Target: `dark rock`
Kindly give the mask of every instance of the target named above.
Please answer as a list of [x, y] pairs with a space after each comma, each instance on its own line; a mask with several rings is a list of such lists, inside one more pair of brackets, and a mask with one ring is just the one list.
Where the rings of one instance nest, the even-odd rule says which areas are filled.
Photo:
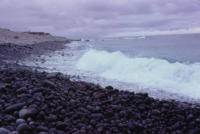
[[162, 113], [157, 109], [153, 110], [152, 109], [152, 114], [155, 115], [160, 115]]
[[42, 92], [44, 89], [40, 88], [33, 88], [35, 89], [31, 90], [31, 94], [32, 93]]
[[98, 126], [97, 131], [101, 133], [103, 131], [103, 127], [99, 127]]
[[21, 123], [23, 124], [18, 125], [16, 129], [19, 133], [25, 133], [28, 129], [29, 131], [29, 126], [25, 123]]
[[200, 118], [198, 118], [194, 121], [198, 124], [200, 124]]
[[141, 110], [144, 111], [146, 109], [146, 105], [145, 104], [141, 104], [137, 107]]
[[16, 90], [17, 94], [25, 93], [27, 91], [25, 87], [21, 87], [23, 88], [20, 88]]
[[49, 133], [51, 134], [55, 134], [56, 132], [56, 128], [50, 128]]
[[[199, 124], [200, 122], [199, 115], [200, 108], [198, 104], [194, 105], [184, 104], [181, 102], [165, 100], [160, 100], [149, 97], [148, 94], [141, 93], [137, 94], [126, 91], [122, 91], [108, 87], [105, 89], [90, 83], [70, 81], [67, 77], [48, 76], [48, 73], [43, 73], [35, 71], [21, 69], [17, 70], [16, 67], [14, 70], [10, 69], [0, 70], [0, 78], [7, 78], [5, 79], [0, 79], [0, 83], [6, 84], [6, 91], [2, 91], [0, 95], [0, 126], [6, 127], [6, 129], [13, 131], [17, 130], [19, 134], [36, 134], [40, 133], [43, 134], [47, 133], [51, 134], [80, 133], [96, 134], [101, 133], [110, 134], [114, 133], [121, 134], [129, 134], [133, 133], [144, 134], [190, 134], [199, 133]], [[6, 83], [6, 81], [10, 81], [12, 83]], [[14, 102], [18, 103], [13, 106]], [[21, 102], [22, 105], [18, 106]]]
[[6, 90], [6, 84], [0, 84], [0, 92], [5, 92]]
[[50, 134], [47, 132], [41, 132], [38, 134]]
[[34, 116], [37, 112], [38, 111], [34, 108], [27, 108], [29, 109], [24, 109], [20, 110], [19, 115], [20, 118], [26, 118], [30, 116]]
[[44, 111], [40, 111], [39, 116], [40, 114], [40, 117], [44, 118], [45, 114], [45, 112]]
[[3, 117], [5, 117], [5, 119], [7, 122], [11, 122], [15, 120], [15, 117], [11, 115], [7, 114]]
[[46, 87], [55, 88], [56, 86], [53, 82], [49, 80], [45, 80], [43, 83], [43, 86]]
[[57, 73], [50, 73], [45, 76], [49, 79], [53, 78], [57, 76]]
[[28, 98], [32, 96], [29, 94], [24, 94], [24, 93], [16, 96], [19, 98]]
[[113, 87], [111, 86], [107, 86], [104, 88], [109, 89], [113, 89]]
[[39, 131], [45, 132], [43, 131], [48, 132], [48, 128], [44, 126], [38, 126], [37, 129]]
[[130, 121], [132, 120], [128, 121], [128, 126], [130, 129], [134, 129], [135, 128], [135, 124], [134, 121]]
[[12, 134], [11, 131], [8, 130], [4, 128], [0, 128], [0, 134]]
[[192, 120], [194, 118], [193, 114], [189, 114], [187, 117], [187, 120]]
[[193, 133], [194, 134], [200, 134], [200, 128], [196, 128]]
[[16, 122], [17, 125], [27, 122], [23, 119], [17, 119]]
[[20, 134], [16, 131], [12, 131], [12, 134]]
[[91, 117], [96, 118], [103, 118], [103, 114], [99, 113], [93, 113], [92, 112]]
[[56, 115], [51, 114], [47, 117], [44, 118], [48, 121], [53, 121], [57, 120], [57, 119]]
[[21, 108], [26, 104], [24, 103], [19, 103], [12, 105], [8, 106], [5, 110], [5, 112], [9, 112], [7, 113], [12, 112]]
[[58, 121], [56, 124], [57, 128], [63, 130], [67, 127], [66, 123], [64, 122]]
[[33, 121], [30, 121], [29, 124], [31, 126], [33, 126], [37, 124]]
[[30, 118], [29, 116], [27, 119], [28, 122], [31, 122], [32, 120], [31, 116]]

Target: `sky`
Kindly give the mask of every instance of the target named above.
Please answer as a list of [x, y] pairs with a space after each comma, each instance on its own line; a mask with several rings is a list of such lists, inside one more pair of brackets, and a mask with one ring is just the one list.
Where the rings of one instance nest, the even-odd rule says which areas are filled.
[[0, 28], [7, 28], [16, 31], [39, 31], [48, 32], [52, 34], [72, 38], [93, 38], [104, 37], [129, 36], [146, 34], [173, 33], [191, 33], [200, 32], [200, 0], [0, 0]]

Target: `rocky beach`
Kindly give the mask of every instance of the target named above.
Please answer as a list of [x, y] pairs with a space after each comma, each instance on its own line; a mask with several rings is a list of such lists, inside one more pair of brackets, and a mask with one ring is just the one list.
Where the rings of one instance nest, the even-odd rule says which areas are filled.
[[64, 49], [64, 44], [68, 43], [72, 40], [61, 37], [53, 36], [47, 33], [39, 32], [14, 32], [7, 29], [0, 29], [0, 61], [5, 61], [14, 62], [30, 57], [31, 55], [38, 56], [43, 55], [41, 54], [53, 52], [57, 50]]
[[26, 33], [13, 32], [9, 30], [1, 29], [0, 32], [0, 134], [127, 134], [200, 134], [200, 105], [186, 102], [179, 102], [175, 100], [160, 100], [150, 97], [145, 93], [137, 93], [119, 90], [109, 86], [102, 88], [101, 86], [90, 83], [82, 82], [75, 82], [70, 80], [70, 76], [63, 75], [62, 73], [53, 73], [41, 72], [29, 67], [18, 65], [18, 61], [26, 59], [32, 56], [39, 56], [45, 53], [52, 53], [57, 50], [63, 49], [65, 44], [70, 42], [71, 40], [65, 38], [53, 36], [47, 33], [39, 32], [24, 32]]

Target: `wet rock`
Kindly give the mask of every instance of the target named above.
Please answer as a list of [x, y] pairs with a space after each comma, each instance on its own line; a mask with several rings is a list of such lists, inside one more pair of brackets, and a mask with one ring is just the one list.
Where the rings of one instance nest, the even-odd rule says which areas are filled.
[[50, 134], [47, 132], [41, 132], [38, 134]]
[[29, 126], [25, 123], [21, 123], [23, 124], [18, 125], [16, 129], [19, 133], [25, 133], [28, 129], [29, 131]]
[[48, 116], [44, 118], [48, 121], [55, 121], [57, 119], [56, 115], [51, 114]]
[[194, 118], [193, 114], [189, 114], [187, 117], [187, 120], [192, 120]]
[[[73, 82], [63, 76], [64, 77], [48, 76], [48, 73], [35, 72], [31, 72], [31, 70], [22, 70], [13, 69], [0, 70], [0, 77], [15, 77], [11, 79], [12, 84], [6, 85], [7, 91], [2, 91], [0, 95], [0, 121], [0, 125], [12, 131], [16, 130], [20, 134], [31, 134], [46, 133], [53, 134], [57, 133], [61, 134], [70, 133], [86, 133], [90, 134], [103, 133], [108, 134], [117, 133], [121, 134], [132, 133], [150, 134], [169, 133], [176, 134], [189, 133], [187, 134], [199, 133], [200, 108], [196, 105], [180, 105], [175, 101], [161, 101], [150, 97], [146, 94], [137, 94], [130, 92], [117, 90], [107, 86], [107, 90], [93, 84], [81, 82]], [[13, 106], [13, 103], [22, 104], [21, 106]], [[5, 83], [4, 79], [0, 79], [0, 83]]]
[[37, 129], [38, 131], [47, 132], [48, 132], [48, 128], [44, 126], [38, 126]]
[[24, 103], [19, 103], [12, 105], [8, 106], [5, 110], [5, 112], [10, 113], [8, 112], [12, 112], [21, 108], [26, 104]]
[[66, 128], [64, 127], [68, 127], [67, 126], [65, 122], [58, 121], [56, 124], [57, 128], [60, 129], [64, 130]]
[[31, 90], [31, 94], [32, 93], [42, 92], [44, 90], [41, 88], [33, 88], [35, 89]]
[[45, 80], [44, 82], [43, 80], [43, 86], [46, 87], [55, 88], [56, 86], [53, 82], [49, 80]]
[[104, 88], [109, 89], [113, 89], [113, 87], [111, 86], [107, 86]]
[[103, 118], [103, 114], [99, 113], [92, 113], [91, 116], [93, 118]]
[[15, 117], [11, 115], [5, 115], [5, 119], [7, 122], [11, 122], [15, 120]]
[[45, 76], [49, 79], [53, 78], [57, 76], [57, 73], [50, 73]]
[[20, 134], [16, 131], [12, 131], [12, 134]]
[[5, 92], [6, 90], [6, 84], [0, 84], [0, 92]]
[[200, 134], [200, 128], [196, 128], [193, 133], [194, 134]]
[[33, 121], [30, 121], [29, 124], [31, 126], [33, 126], [37, 124]]
[[27, 91], [26, 88], [22, 87], [23, 88], [20, 88], [16, 90], [17, 94], [25, 93]]
[[153, 110], [152, 109], [152, 114], [155, 115], [160, 115], [162, 113], [157, 109]]
[[0, 128], [0, 134], [12, 134], [11, 131], [8, 130], [4, 128]]
[[19, 117], [22, 118], [26, 118], [30, 116], [34, 116], [37, 112], [38, 111], [34, 108], [30, 108], [28, 109], [23, 109], [19, 111]]
[[103, 127], [99, 127], [98, 126], [97, 131], [101, 133], [103, 131]]
[[200, 118], [198, 118], [194, 121], [198, 124], [200, 124]]
[[16, 122], [17, 125], [27, 122], [23, 119], [17, 119]]

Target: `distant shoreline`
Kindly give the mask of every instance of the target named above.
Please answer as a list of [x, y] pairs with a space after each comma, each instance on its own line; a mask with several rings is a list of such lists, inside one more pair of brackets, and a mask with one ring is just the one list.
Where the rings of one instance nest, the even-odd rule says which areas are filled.
[[32, 55], [38, 56], [42, 55], [46, 53], [53, 52], [57, 50], [63, 49], [65, 48], [64, 44], [69, 43], [72, 41], [72, 40], [62, 37], [53, 36], [48, 33], [40, 32], [14, 32], [7, 29], [0, 29], [0, 60], [3, 61], [13, 61], [13, 62], [17, 61], [22, 60], [31, 56]]

